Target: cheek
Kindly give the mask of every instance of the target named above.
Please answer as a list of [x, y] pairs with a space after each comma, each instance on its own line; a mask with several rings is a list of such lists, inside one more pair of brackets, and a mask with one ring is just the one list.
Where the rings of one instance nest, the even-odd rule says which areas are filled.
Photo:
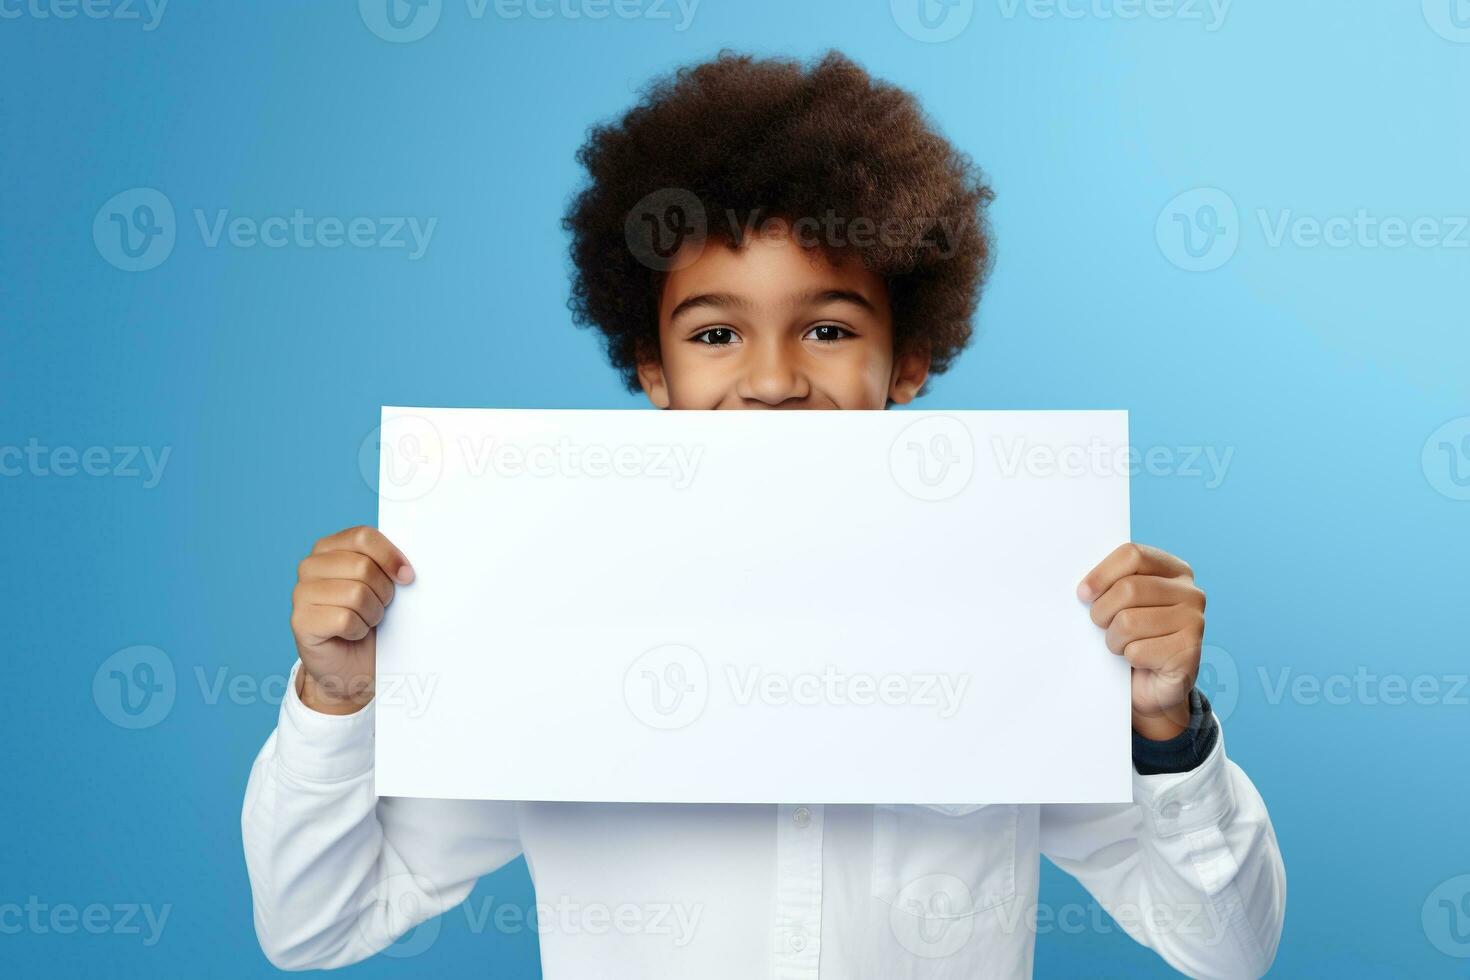
[[664, 359], [664, 370], [672, 409], [707, 409], [717, 407], [734, 387], [737, 375], [732, 369], [733, 360], [727, 361], [690, 355], [677, 349]]
[[890, 373], [892, 369], [892, 356], [878, 346], [864, 346], [859, 349], [855, 344], [847, 356], [833, 359], [825, 363], [814, 379], [815, 386], [824, 390], [841, 409], [882, 409], [886, 407]]

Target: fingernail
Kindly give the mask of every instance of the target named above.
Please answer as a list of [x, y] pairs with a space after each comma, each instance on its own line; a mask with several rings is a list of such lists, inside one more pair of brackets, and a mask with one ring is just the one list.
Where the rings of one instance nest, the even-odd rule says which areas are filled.
[[1085, 581], [1077, 587], [1077, 595], [1080, 600], [1084, 602], [1091, 602], [1095, 597], [1093, 590]]
[[397, 572], [397, 580], [402, 584], [409, 584], [414, 580], [415, 574], [411, 565], [404, 563]]

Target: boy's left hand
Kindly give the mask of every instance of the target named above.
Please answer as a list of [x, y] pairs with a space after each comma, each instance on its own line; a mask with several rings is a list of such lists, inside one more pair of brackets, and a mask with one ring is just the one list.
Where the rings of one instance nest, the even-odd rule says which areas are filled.
[[1172, 738], [1187, 729], [1190, 716], [1189, 696], [1199, 670], [1204, 627], [1205, 593], [1195, 585], [1190, 565], [1178, 558], [1153, 547], [1128, 543], [1116, 549], [1084, 578], [1078, 589], [1079, 598], [1091, 604], [1091, 619], [1106, 630], [1107, 649], [1126, 658], [1132, 666], [1132, 727], [1139, 735], [1158, 742]]

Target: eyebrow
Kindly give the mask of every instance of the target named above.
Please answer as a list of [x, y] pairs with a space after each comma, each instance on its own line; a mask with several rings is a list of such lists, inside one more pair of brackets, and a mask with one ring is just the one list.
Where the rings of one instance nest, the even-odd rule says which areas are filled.
[[693, 310], [703, 308], [713, 308], [717, 309], [732, 308], [742, 310], [749, 309], [750, 305], [749, 301], [739, 296], [729, 293], [706, 293], [695, 295], [687, 298], [674, 307], [670, 314], [670, 321], [675, 320], [684, 314]]
[[821, 304], [842, 302], [858, 306], [870, 312], [876, 312], [873, 303], [860, 293], [852, 290], [840, 289], [817, 289], [792, 298], [792, 305], [796, 306], [814, 304]]
[[[849, 303], [870, 312], [876, 312], [874, 304], [859, 292], [843, 289], [816, 289], [790, 297], [788, 302], [792, 307], [815, 304]], [[675, 306], [670, 314], [670, 321], [677, 320], [682, 314], [701, 308], [749, 310], [751, 304], [743, 297], [730, 293], [705, 293], [688, 297]]]

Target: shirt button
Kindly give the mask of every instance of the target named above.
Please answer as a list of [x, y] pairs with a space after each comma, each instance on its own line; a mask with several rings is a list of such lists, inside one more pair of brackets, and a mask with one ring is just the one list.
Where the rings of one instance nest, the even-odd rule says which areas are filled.
[[811, 812], [809, 808], [802, 806], [795, 809], [792, 816], [794, 824], [799, 827], [804, 828], [810, 825], [811, 821]]
[[1172, 801], [1163, 806], [1160, 811], [1160, 815], [1165, 819], [1170, 820], [1176, 819], [1179, 815], [1181, 811], [1181, 806], [1178, 802]]
[[791, 947], [794, 951], [801, 952], [806, 948], [807, 944], [806, 937], [800, 934], [792, 936], [790, 943]]

